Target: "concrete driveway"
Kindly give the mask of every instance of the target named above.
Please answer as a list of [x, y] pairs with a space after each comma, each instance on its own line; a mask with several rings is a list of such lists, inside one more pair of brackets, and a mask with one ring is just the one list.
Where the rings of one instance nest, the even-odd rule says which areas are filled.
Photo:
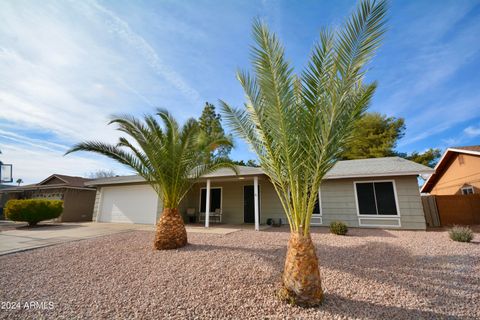
[[[0, 223], [0, 255], [33, 249], [57, 244], [109, 235], [117, 233], [129, 232], [137, 230], [154, 231], [154, 225], [125, 224], [109, 223], [96, 223], [92, 222], [78, 223], [72, 223], [44, 224], [34, 228], [27, 228], [25, 224], [6, 222]], [[238, 231], [238, 229], [226, 228], [210, 228], [190, 227], [186, 226], [187, 232], [191, 232], [221, 234], [226, 234]]]

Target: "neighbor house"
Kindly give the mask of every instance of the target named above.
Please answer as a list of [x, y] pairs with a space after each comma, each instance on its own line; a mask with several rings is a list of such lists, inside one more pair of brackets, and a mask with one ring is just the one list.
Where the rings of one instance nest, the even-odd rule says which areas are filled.
[[431, 175], [422, 187], [421, 192], [436, 195], [457, 195], [480, 194], [480, 145], [472, 146], [448, 148], [438, 163], [435, 168], [435, 173]]
[[426, 213], [430, 224], [446, 226], [455, 225], [473, 225], [480, 224], [480, 146], [476, 146], [456, 147], [448, 148], [438, 163], [435, 168], [435, 173], [431, 175], [421, 188], [421, 192], [430, 196], [424, 198], [425, 202], [429, 204], [426, 207]]
[[91, 221], [96, 192], [95, 188], [85, 186], [85, 183], [91, 180], [80, 177], [70, 176], [57, 174], [53, 174], [39, 183], [15, 187], [4, 188], [0, 190], [0, 206], [2, 209], [7, 201], [11, 199], [40, 199], [64, 200], [64, 209], [58, 221], [66, 222]]
[[[343, 161], [339, 161], [325, 176], [318, 194], [318, 200], [311, 223], [316, 226], [326, 225], [335, 220], [344, 221], [349, 227], [371, 227], [417, 229], [425, 229], [426, 227], [417, 179], [420, 174], [432, 174], [434, 169], [397, 157], [380, 158]], [[188, 213], [207, 226], [213, 222], [232, 224], [252, 223], [257, 228], [261, 224], [281, 219], [286, 223], [284, 211], [272, 184], [261, 168], [238, 166], [238, 175], [229, 169], [220, 169], [199, 179], [183, 200], [179, 208], [185, 217]], [[150, 185], [141, 177], [134, 175], [99, 179], [87, 182], [85, 186], [96, 187], [97, 191], [93, 216], [93, 221], [110, 222], [155, 224], [162, 211], [162, 203]], [[207, 220], [204, 212], [210, 212]], [[206, 201], [208, 193], [210, 201]]]

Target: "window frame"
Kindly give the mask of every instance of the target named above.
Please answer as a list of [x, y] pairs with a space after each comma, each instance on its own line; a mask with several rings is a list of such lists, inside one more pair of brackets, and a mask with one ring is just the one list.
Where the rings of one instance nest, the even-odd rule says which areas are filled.
[[319, 187], [317, 196], [318, 196], [319, 209], [319, 213], [312, 213], [312, 215], [318, 217], [322, 216], [323, 211], [322, 208], [321, 190], [321, 187]]
[[318, 197], [319, 209], [319, 213], [312, 213], [310, 224], [312, 226], [322, 226], [323, 224], [323, 211], [322, 206], [321, 189], [321, 185], [318, 190]]
[[[462, 187], [461, 190], [462, 195], [466, 195], [475, 194], [475, 190], [474, 190], [473, 186], [465, 186], [467, 187]], [[471, 193], [464, 193], [464, 190], [471, 190]]]
[[[400, 218], [401, 216], [399, 205], [396, 185], [395, 180], [392, 179], [388, 180], [367, 180], [361, 181], [363, 180], [355, 181], [353, 182], [355, 199], [356, 209], [357, 213], [357, 217], [362, 218], [370, 218], [381, 219], [385, 218], [389, 220]], [[370, 214], [360, 214], [359, 201], [357, 191], [357, 184], [366, 183], [375, 183], [375, 182], [379, 183], [384, 182], [391, 182], [393, 187], [394, 196], [396, 209], [397, 213], [396, 215], [392, 215]], [[376, 195], [375, 196], [375, 202], [377, 202]], [[377, 209], [378, 212], [378, 208]]]
[[[210, 190], [215, 189], [220, 189], [220, 209], [222, 212], [223, 214], [223, 187], [210, 187]], [[201, 210], [202, 190], [206, 190], [207, 189], [206, 187], [202, 187], [200, 188], [199, 197], [199, 213], [206, 213], [201, 211]], [[214, 211], [209, 212], [212, 213], [214, 213]]]

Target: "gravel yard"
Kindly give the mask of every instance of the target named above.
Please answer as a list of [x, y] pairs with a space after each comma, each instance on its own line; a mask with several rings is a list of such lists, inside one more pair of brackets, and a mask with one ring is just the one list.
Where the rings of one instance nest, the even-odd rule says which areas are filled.
[[[58, 245], [0, 257], [0, 300], [2, 304], [0, 318], [63, 319], [141, 318], [146, 319], [184, 318], [281, 319], [288, 318], [311, 319], [328, 318], [409, 319], [449, 318], [480, 319], [480, 245], [478, 232], [473, 243], [467, 244], [450, 241], [446, 231], [419, 232], [352, 229], [349, 236], [344, 237], [328, 234], [326, 229], [315, 229], [312, 237], [317, 247], [326, 299], [322, 307], [314, 309], [303, 309], [283, 304], [276, 300], [275, 292], [278, 287], [288, 240], [288, 229], [275, 229], [262, 232], [241, 231], [226, 235], [204, 234], [189, 234], [189, 246], [175, 251], [156, 251], [152, 250], [153, 232], [136, 231]], [[24, 304], [30, 301], [45, 302], [43, 311], [38, 306], [28, 309]], [[7, 302], [20, 302], [20, 310], [5, 310]]]

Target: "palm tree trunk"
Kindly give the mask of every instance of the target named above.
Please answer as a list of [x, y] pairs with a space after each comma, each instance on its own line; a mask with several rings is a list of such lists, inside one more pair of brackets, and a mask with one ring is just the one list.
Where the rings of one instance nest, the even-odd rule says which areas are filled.
[[177, 208], [164, 208], [162, 215], [159, 220], [157, 224], [156, 234], [154, 244], [155, 249], [160, 250], [176, 249], [185, 246], [187, 243], [187, 235], [183, 220]]
[[304, 237], [302, 230], [298, 233], [292, 233], [289, 241], [283, 277], [283, 286], [279, 292], [279, 297], [286, 302], [304, 307], [311, 307], [320, 305], [323, 299], [323, 292], [322, 288], [318, 262], [314, 245], [309, 234]]

